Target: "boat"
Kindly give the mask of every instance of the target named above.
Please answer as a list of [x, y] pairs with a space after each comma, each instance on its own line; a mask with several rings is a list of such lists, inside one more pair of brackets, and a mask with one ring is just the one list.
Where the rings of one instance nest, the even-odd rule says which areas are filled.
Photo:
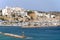
[[7, 36], [18, 38], [26, 38], [26, 35], [25, 37], [24, 32], [22, 32], [22, 35], [18, 35], [7, 33], [0, 32], [0, 34]]

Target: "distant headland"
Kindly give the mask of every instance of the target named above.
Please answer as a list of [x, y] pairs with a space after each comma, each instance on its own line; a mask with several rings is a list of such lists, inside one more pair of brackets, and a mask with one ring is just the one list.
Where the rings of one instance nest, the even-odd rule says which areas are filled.
[[41, 11], [32, 10], [28, 10], [23, 8], [15, 7], [5, 7], [4, 9], [0, 9], [0, 26], [19, 26], [25, 28], [39, 27], [43, 27], [56, 26], [60, 26], [60, 12], [54, 11], [47, 12]]

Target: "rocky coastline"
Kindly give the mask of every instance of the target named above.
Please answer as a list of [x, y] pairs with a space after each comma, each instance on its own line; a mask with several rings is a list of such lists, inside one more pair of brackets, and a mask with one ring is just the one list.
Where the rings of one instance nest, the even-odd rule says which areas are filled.
[[[2, 23], [2, 24], [0, 24], [0, 26], [10, 26], [11, 28], [12, 26], [21, 27], [21, 28], [39, 28], [39, 27], [53, 27], [53, 26], [60, 26], [60, 22], [22, 22], [22, 23], [10, 23], [8, 22], [8, 23]], [[8, 23], [9, 23], [9, 24]]]
[[51, 12], [47, 12], [41, 11], [31, 10], [27, 10], [22, 8], [16, 7], [7, 7], [5, 8], [0, 10], [0, 26], [18, 26], [24, 28], [31, 28], [44, 27], [56, 26], [60, 26], [60, 12], [55, 12], [57, 11]]

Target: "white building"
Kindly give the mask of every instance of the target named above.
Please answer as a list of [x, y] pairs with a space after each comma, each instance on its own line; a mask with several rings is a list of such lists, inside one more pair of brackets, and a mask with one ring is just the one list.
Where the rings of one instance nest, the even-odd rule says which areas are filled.
[[8, 15], [7, 10], [5, 9], [2, 10], [2, 15], [5, 16], [3, 15]]
[[10, 15], [14, 13], [15, 14], [23, 16], [27, 16], [27, 12], [25, 12], [25, 9], [17, 7], [13, 8], [15, 7], [12, 8], [10, 7], [6, 7], [6, 8], [2, 10], [2, 14], [3, 16], [6, 15]]
[[51, 15], [51, 18], [54, 18], [55, 16], [56, 15]]
[[46, 16], [46, 13], [40, 13], [36, 11], [33, 12], [35, 12], [37, 16]]
[[47, 18], [51, 18], [51, 14], [47, 14], [45, 15]]
[[33, 12], [35, 12], [37, 16], [46, 16], [47, 18], [51, 18], [55, 17], [55, 15], [51, 15], [50, 13], [45, 14], [47, 13], [40, 13], [36, 11]]
[[13, 11], [10, 7], [6, 7], [5, 9], [2, 9], [2, 13], [3, 17], [5, 15], [11, 15], [12, 10]]

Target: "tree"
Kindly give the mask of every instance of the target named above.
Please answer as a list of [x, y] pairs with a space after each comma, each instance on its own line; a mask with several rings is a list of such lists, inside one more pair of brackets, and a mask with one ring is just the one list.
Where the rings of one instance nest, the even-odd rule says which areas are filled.
[[27, 11], [28, 15], [34, 12], [30, 10], [31, 11]]
[[12, 17], [15, 17], [15, 14], [12, 14]]

